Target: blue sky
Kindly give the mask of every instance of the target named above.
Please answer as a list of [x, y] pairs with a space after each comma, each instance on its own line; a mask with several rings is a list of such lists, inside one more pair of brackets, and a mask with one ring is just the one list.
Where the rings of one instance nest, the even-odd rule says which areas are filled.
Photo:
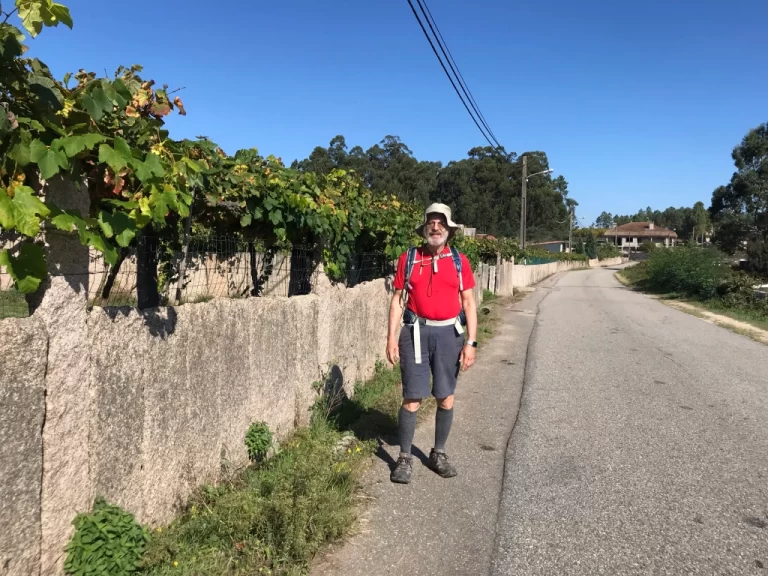
[[[581, 202], [577, 213], [591, 222], [602, 210], [625, 214], [649, 205], [659, 209], [709, 201], [713, 188], [728, 181], [733, 170], [730, 152], [748, 130], [768, 120], [768, 34], [768, 3], [763, 0], [676, 0], [629, 3], [604, 0], [516, 2], [506, 0], [431, 0], [430, 8], [485, 117], [504, 146], [510, 151], [545, 150], [554, 169], [569, 181], [571, 196]], [[349, 145], [370, 146], [389, 134], [399, 135], [419, 159], [439, 160], [462, 159], [470, 148], [485, 143], [444, 76], [405, 0], [275, 0], [271, 2], [236, 0], [174, 2], [137, 5], [114, 1], [63, 0], [71, 9], [76, 28], [49, 29], [31, 43], [32, 53], [48, 63], [57, 75], [82, 68], [111, 73], [120, 64], [142, 63], [145, 77], [180, 88], [189, 115], [172, 119], [168, 125], [176, 138], [207, 135], [229, 152], [250, 146], [288, 161], [306, 157], [316, 145], [326, 145], [335, 134], [344, 134]]]

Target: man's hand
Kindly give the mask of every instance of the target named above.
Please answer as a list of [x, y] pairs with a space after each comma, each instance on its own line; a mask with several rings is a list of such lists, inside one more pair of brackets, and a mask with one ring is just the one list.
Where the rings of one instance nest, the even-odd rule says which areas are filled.
[[473, 346], [465, 345], [462, 350], [459, 360], [462, 372], [468, 369], [474, 364], [475, 360], [476, 349]]
[[391, 364], [395, 365], [399, 360], [399, 348], [398, 341], [394, 338], [388, 338], [387, 344], [386, 351], [387, 358]]

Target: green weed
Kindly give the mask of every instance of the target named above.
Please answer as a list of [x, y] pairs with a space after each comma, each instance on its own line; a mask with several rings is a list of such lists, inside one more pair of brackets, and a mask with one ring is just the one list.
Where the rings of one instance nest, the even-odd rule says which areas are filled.
[[74, 518], [75, 533], [66, 548], [67, 556], [64, 566], [65, 573], [70, 575], [101, 574], [119, 576], [136, 574], [140, 567], [140, 562], [149, 538], [147, 530], [139, 525], [133, 516], [116, 506], [108, 504], [103, 498], [97, 498], [93, 506], [92, 512], [79, 514]]
[[266, 423], [262, 422], [252, 423], [245, 436], [245, 443], [249, 456], [252, 461], [257, 461], [264, 458], [272, 445], [273, 437], [272, 433]]

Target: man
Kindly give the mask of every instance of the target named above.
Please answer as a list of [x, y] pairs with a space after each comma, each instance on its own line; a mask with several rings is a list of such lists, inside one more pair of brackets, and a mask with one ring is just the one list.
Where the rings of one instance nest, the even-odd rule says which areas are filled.
[[[438, 405], [435, 424], [435, 443], [428, 460], [428, 467], [444, 478], [456, 476], [457, 470], [448, 460], [445, 447], [453, 419], [454, 392], [459, 369], [466, 370], [475, 362], [477, 318], [473, 289], [475, 284], [470, 263], [464, 255], [448, 247], [448, 242], [459, 228], [452, 220], [450, 207], [436, 202], [426, 209], [424, 219], [415, 231], [426, 240], [421, 248], [412, 248], [400, 257], [394, 284], [395, 290], [390, 306], [387, 351], [387, 359], [394, 364], [400, 359], [404, 398], [399, 413], [400, 456], [390, 478], [392, 482], [406, 484], [410, 482], [413, 468], [411, 449], [419, 406], [424, 398], [434, 394]], [[401, 322], [403, 326], [398, 340], [396, 331]]]

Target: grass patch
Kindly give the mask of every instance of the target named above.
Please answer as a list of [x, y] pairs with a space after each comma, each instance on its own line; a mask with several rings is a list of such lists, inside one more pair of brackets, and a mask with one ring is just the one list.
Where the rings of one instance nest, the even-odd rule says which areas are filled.
[[[701, 307], [706, 310], [735, 320], [747, 323], [761, 330], [768, 330], [768, 318], [763, 310], [736, 305], [726, 305], [722, 299], [717, 298], [705, 299], [693, 298], [680, 293], [666, 292], [652, 289], [648, 282], [648, 274], [646, 262], [642, 262], [634, 266], [626, 268], [616, 274], [617, 279], [625, 285], [650, 293], [661, 294], [667, 299], [679, 301]], [[686, 310], [693, 315], [706, 318], [704, 314]], [[738, 332], [737, 328], [730, 327], [723, 323], [718, 324]]]
[[694, 302], [703, 306], [710, 311], [725, 316], [734, 320], [745, 322], [759, 329], [768, 331], [768, 319], [760, 313], [748, 309], [746, 310], [725, 307], [717, 301], [709, 301], [705, 302]]
[[372, 453], [372, 445], [355, 441], [344, 445], [342, 434], [327, 421], [316, 420], [310, 428], [296, 432], [277, 455], [260, 466], [248, 468], [229, 481], [199, 489], [190, 500], [185, 513], [170, 526], [155, 532], [144, 555], [142, 574], [157, 576], [175, 575], [194, 576], [242, 576], [258, 574], [295, 575], [306, 573], [309, 561], [326, 542], [340, 540], [355, 521], [355, 495], [360, 475]]
[[23, 318], [29, 316], [29, 310], [27, 302], [24, 295], [12, 289], [8, 290], [0, 291], [0, 319], [9, 318]]
[[169, 526], [154, 532], [143, 559], [142, 574], [154, 576], [239, 576], [267, 574], [288, 576], [306, 574], [311, 559], [325, 544], [342, 539], [355, 522], [357, 507], [356, 495], [360, 478], [376, 447], [375, 436], [395, 431], [402, 397], [399, 368], [378, 363], [373, 378], [357, 385], [355, 395], [347, 400], [341, 390], [324, 395], [314, 406], [311, 427], [296, 431], [281, 447], [273, 458], [249, 467], [217, 485], [202, 487], [191, 497], [183, 514]]
[[489, 303], [494, 301], [497, 300], [498, 296], [493, 292], [487, 289], [483, 289], [483, 303]]
[[615, 274], [616, 278], [623, 284], [632, 287], [643, 289], [646, 285], [648, 276], [646, 262], [641, 262], [635, 265], [627, 267], [623, 269]]
[[398, 412], [402, 402], [402, 388], [399, 368], [390, 368], [380, 361], [376, 366], [374, 375], [369, 381], [356, 385], [354, 396], [350, 399], [343, 398], [330, 414], [333, 421], [338, 429], [352, 431], [358, 438], [370, 439], [391, 433], [397, 429]]
[[478, 323], [477, 330], [477, 338], [478, 344], [483, 344], [492, 338], [501, 319], [498, 311], [501, 301], [499, 297], [494, 294], [492, 298], [488, 299], [485, 296], [482, 304], [478, 306], [477, 313], [477, 319]]

